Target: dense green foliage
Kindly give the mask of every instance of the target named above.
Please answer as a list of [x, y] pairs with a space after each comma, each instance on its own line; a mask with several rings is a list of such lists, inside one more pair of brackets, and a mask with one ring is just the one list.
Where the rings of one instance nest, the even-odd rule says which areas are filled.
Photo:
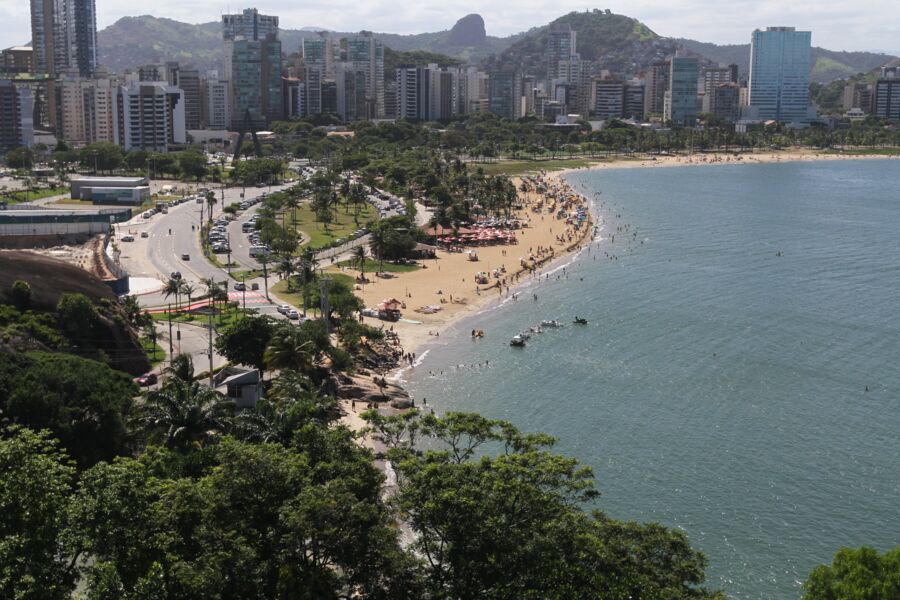
[[873, 548], [863, 547], [857, 549], [843, 548], [836, 553], [831, 565], [822, 565], [813, 570], [804, 586], [806, 590], [803, 600], [892, 600], [900, 598], [900, 546], [881, 555]]
[[81, 467], [89, 466], [101, 460], [109, 460], [124, 453], [128, 446], [127, 420], [132, 410], [132, 398], [137, 394], [137, 387], [128, 376], [97, 362], [69, 355], [40, 353], [22, 354], [0, 353], [0, 412], [8, 421], [37, 429], [47, 429], [61, 442], [62, 446]]

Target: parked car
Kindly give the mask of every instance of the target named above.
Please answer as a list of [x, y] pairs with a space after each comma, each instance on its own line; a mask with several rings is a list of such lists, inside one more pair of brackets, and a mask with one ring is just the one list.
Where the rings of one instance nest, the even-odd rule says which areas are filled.
[[121, 237], [120, 240], [123, 242], [132, 242], [135, 240], [134, 239], [133, 235], [128, 234]]
[[293, 309], [288, 310], [285, 314], [289, 319], [294, 320], [298, 320], [300, 317], [299, 313], [295, 309], [291, 308]]
[[277, 311], [282, 314], [287, 314], [288, 311], [292, 310], [291, 306], [287, 304], [282, 304], [277, 307]]
[[246, 290], [246, 286], [244, 282], [236, 282], [234, 285], [234, 290], [238, 291], [242, 291]]
[[170, 279], [177, 280], [181, 279], [182, 278], [182, 274], [178, 271], [172, 271], [170, 275]]
[[150, 386], [156, 384], [158, 380], [157, 374], [153, 373], [147, 373], [137, 378], [137, 383], [141, 386]]

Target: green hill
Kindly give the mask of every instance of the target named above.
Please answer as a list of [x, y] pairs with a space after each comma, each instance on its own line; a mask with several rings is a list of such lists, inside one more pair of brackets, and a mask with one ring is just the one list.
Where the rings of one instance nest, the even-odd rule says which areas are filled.
[[547, 33], [552, 26], [558, 24], [569, 24], [577, 34], [577, 49], [582, 59], [597, 62], [605, 69], [624, 74], [635, 74], [648, 64], [672, 54], [675, 46], [671, 41], [661, 37], [636, 19], [595, 9], [587, 12], [572, 12], [557, 19], [546, 26], [530, 31], [499, 55], [488, 60], [486, 64], [491, 68], [516, 66], [540, 78], [547, 74], [543, 56], [547, 41]]

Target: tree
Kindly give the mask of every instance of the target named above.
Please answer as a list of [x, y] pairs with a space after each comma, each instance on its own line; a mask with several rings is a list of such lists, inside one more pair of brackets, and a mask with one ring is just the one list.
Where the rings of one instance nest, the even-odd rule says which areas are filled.
[[0, 431], [0, 541], [0, 596], [7, 598], [50, 600], [69, 598], [74, 588], [74, 575], [63, 550], [63, 540], [65, 509], [75, 471], [65, 454], [46, 432], [34, 432], [23, 428], [13, 427]]
[[208, 209], [208, 222], [212, 223], [213, 217], [213, 208], [218, 202], [216, 198], [215, 192], [209, 191], [206, 195], [206, 202]]
[[58, 301], [56, 310], [61, 329], [65, 334], [75, 345], [83, 347], [92, 347], [99, 322], [98, 312], [89, 298], [81, 293], [63, 293]]
[[[412, 550], [424, 560], [426, 596], [462, 598], [575, 598], [586, 597], [631, 598], [704, 598], [713, 596], [696, 586], [703, 582], [704, 557], [689, 547], [683, 534], [654, 525], [621, 524], [598, 513], [586, 514], [579, 506], [597, 496], [589, 471], [576, 461], [547, 451], [555, 441], [547, 435], [522, 433], [508, 423], [466, 413], [451, 413], [441, 418], [410, 413], [387, 418], [371, 410], [364, 414], [377, 438], [389, 446], [388, 454], [398, 474], [399, 489], [395, 501], [415, 535]], [[499, 448], [496, 456], [484, 455], [487, 443]]]
[[196, 178], [198, 181], [207, 175], [208, 170], [206, 157], [201, 152], [195, 151], [186, 151], [179, 154], [178, 159], [178, 166], [185, 178]]
[[261, 375], [266, 365], [265, 360], [265, 351], [271, 340], [275, 329], [272, 319], [265, 315], [245, 315], [230, 323], [220, 331], [215, 343], [217, 351], [233, 363], [251, 366], [259, 370]]
[[367, 258], [368, 258], [365, 246], [359, 245], [352, 250], [352, 260], [358, 267], [360, 271], [360, 278], [365, 280], [365, 266]]
[[6, 420], [35, 429], [48, 429], [82, 468], [93, 464], [100, 460], [108, 460], [127, 451], [128, 439], [125, 423], [132, 410], [132, 398], [138, 393], [138, 387], [127, 375], [98, 362], [66, 354], [31, 353], [27, 355], [2, 354], [0, 362], [0, 410]]
[[21, 311], [25, 311], [30, 307], [32, 296], [30, 285], [26, 282], [21, 280], [16, 280], [11, 287], [9, 295], [11, 301], [16, 308]]
[[111, 171], [117, 169], [123, 164], [124, 156], [122, 149], [118, 145], [108, 142], [97, 142], [86, 146], [81, 149], [79, 155], [79, 160], [83, 168], [94, 169], [95, 165], [99, 171]]
[[3, 158], [8, 167], [15, 169], [31, 169], [34, 164], [34, 154], [32, 150], [28, 148], [19, 147], [8, 151]]
[[264, 353], [264, 362], [269, 369], [293, 369], [303, 373], [310, 373], [313, 368], [313, 354], [315, 347], [313, 342], [304, 335], [298, 327], [277, 327]]
[[843, 548], [836, 553], [831, 564], [818, 566], [811, 573], [808, 580], [804, 583], [805, 593], [802, 600], [893, 600], [900, 597], [900, 545], [880, 556], [874, 548], [862, 547], [857, 549]]
[[167, 447], [185, 450], [195, 447], [202, 447], [217, 440], [220, 436], [229, 430], [233, 413], [233, 404], [217, 391], [204, 387], [198, 382], [173, 378], [166, 383], [161, 390], [150, 392], [140, 420], [146, 431], [153, 435], [160, 434]]

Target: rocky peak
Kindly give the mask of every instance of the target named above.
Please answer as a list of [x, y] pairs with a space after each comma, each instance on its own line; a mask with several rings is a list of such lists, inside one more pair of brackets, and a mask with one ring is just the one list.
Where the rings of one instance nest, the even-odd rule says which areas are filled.
[[479, 14], [470, 14], [457, 21], [457, 22], [450, 31], [448, 38], [448, 44], [452, 46], [469, 47], [482, 45], [486, 39], [486, 33], [484, 20]]

